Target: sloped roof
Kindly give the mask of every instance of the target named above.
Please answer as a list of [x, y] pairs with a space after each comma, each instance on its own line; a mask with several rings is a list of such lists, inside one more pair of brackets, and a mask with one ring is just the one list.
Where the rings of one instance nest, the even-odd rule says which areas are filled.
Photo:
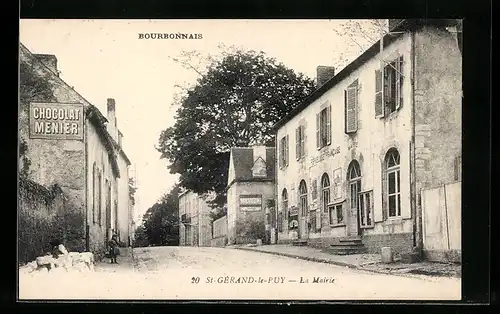
[[276, 162], [275, 155], [275, 147], [266, 147], [266, 177], [254, 177], [253, 175], [252, 168], [254, 164], [254, 152], [252, 147], [235, 147], [231, 149], [230, 156], [232, 162], [234, 167], [234, 177], [233, 181], [228, 183], [228, 187], [232, 185], [235, 182], [250, 182], [269, 181], [274, 180], [275, 176], [275, 166]]
[[[50, 74], [52, 78], [60, 83], [77, 96], [82, 102], [84, 106], [87, 117], [86, 117], [96, 128], [98, 134], [111, 158], [111, 166], [117, 178], [120, 178], [120, 173], [116, 158], [113, 141], [107, 129], [105, 124], [108, 120], [105, 118], [97, 107], [93, 105], [86, 99], [70, 86], [48, 67], [40, 60], [26, 47], [20, 42], [20, 51], [30, 58], [30, 61], [38, 63], [44, 71]], [[22, 62], [21, 58], [19, 61]]]
[[[286, 116], [273, 125], [273, 129], [275, 133], [284, 125], [305, 109], [316, 100], [368, 61], [375, 57], [380, 51], [380, 39], [370, 47], [333, 77], [324, 84], [312, 92], [289, 112]], [[451, 25], [457, 22], [456, 20], [450, 19], [401, 19], [399, 22], [395, 23], [390, 33], [383, 35], [383, 46], [384, 48], [388, 46], [398, 39], [401, 38], [406, 31], [411, 31], [424, 25], [432, 25], [436, 26]]]

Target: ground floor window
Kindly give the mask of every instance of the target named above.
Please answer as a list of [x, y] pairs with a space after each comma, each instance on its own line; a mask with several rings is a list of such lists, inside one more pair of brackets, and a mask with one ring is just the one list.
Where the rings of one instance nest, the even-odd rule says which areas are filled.
[[329, 221], [330, 225], [334, 225], [344, 223], [343, 206], [341, 202], [340, 204], [336, 204], [332, 205], [329, 206]]
[[366, 191], [368, 192], [363, 192], [359, 193], [359, 202], [358, 200], [359, 205], [360, 225], [363, 227], [369, 227], [373, 226], [373, 195], [372, 191]]

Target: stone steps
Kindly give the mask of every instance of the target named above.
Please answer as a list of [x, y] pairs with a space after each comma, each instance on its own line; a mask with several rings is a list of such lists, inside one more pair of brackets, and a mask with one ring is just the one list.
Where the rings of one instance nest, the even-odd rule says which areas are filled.
[[361, 237], [353, 236], [355, 237], [344, 237], [339, 239], [328, 247], [323, 250], [325, 252], [336, 255], [363, 254], [369, 252], [362, 242]]
[[304, 239], [298, 239], [300, 240], [296, 240], [292, 241], [292, 245], [295, 246], [306, 246], [308, 245], [308, 241]]

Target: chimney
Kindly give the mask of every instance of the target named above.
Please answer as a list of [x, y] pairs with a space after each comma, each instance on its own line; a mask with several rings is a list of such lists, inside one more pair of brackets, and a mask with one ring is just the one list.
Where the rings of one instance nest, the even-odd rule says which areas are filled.
[[57, 59], [55, 55], [45, 54], [35, 54], [35, 57], [39, 60], [47, 67], [58, 76], [59, 76], [59, 73], [57, 67]]
[[115, 141], [117, 140], [116, 137], [116, 119], [115, 104], [115, 100], [112, 98], [108, 98], [107, 101], [107, 115], [108, 123], [107, 128], [108, 132]]
[[123, 135], [118, 129], [118, 143], [120, 148], [122, 147], [122, 143]]
[[317, 69], [317, 86], [318, 88], [325, 84], [325, 83], [335, 75], [335, 68], [330, 66], [318, 66]]

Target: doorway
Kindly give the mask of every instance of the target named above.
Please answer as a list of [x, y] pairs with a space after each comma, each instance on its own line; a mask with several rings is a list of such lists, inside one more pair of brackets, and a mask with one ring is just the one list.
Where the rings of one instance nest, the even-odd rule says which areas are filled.
[[348, 179], [349, 211], [350, 215], [349, 232], [348, 236], [360, 236], [362, 232], [360, 225], [360, 217], [359, 194], [361, 190], [361, 173], [359, 164], [356, 160], [352, 160], [348, 168]]
[[309, 224], [307, 220], [308, 210], [308, 199], [306, 181], [302, 180], [299, 185], [299, 226], [298, 239], [307, 239], [308, 235]]

